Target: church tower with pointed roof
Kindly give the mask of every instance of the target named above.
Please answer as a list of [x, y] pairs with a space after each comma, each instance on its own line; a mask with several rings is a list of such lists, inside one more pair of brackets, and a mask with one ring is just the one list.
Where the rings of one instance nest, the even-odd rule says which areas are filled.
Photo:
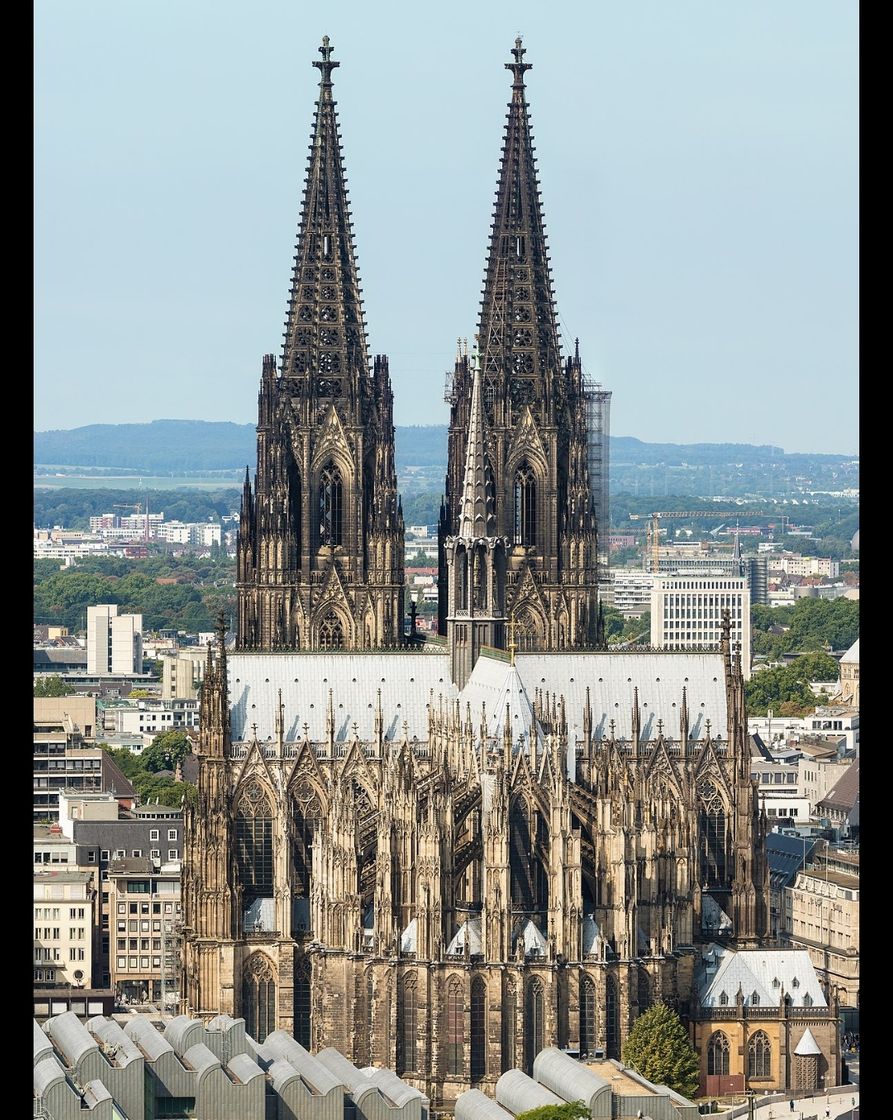
[[257, 426], [257, 468], [254, 486], [245, 475], [237, 555], [238, 650], [389, 649], [402, 643], [403, 583], [403, 521], [396, 483], [392, 394], [386, 355], [369, 362], [359, 280], [332, 82], [332, 49], [326, 36], [319, 52], [320, 90], [315, 112], [280, 367], [271, 354], [263, 358]]
[[[524, 78], [528, 69], [520, 39], [516, 39], [512, 63], [506, 64], [513, 77], [487, 261], [478, 336], [481, 359], [482, 404], [491, 440], [496, 535], [507, 538], [506, 613], [515, 622], [520, 649], [549, 651], [593, 648], [598, 642], [596, 523], [588, 474], [586, 393], [578, 347], [565, 361], [562, 355]], [[457, 533], [461, 512], [465, 455], [470, 429], [473, 380], [467, 356], [459, 354], [446, 396], [451, 405], [446, 486], [440, 521], [441, 632], [446, 633], [447, 574], [444, 541]]]

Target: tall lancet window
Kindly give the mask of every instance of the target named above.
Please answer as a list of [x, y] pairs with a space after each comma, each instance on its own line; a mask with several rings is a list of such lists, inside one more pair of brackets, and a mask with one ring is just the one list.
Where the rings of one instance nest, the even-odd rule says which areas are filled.
[[525, 461], [516, 472], [514, 493], [515, 531], [515, 544], [532, 545], [536, 544], [537, 522], [537, 500], [535, 475], [529, 464]]
[[449, 983], [447, 990], [446, 1007], [446, 1073], [453, 1075], [463, 1074], [465, 1038], [464, 1006], [462, 981], [455, 976]]
[[321, 544], [335, 547], [342, 544], [343, 526], [343, 484], [341, 474], [335, 463], [330, 461], [321, 472], [319, 488], [319, 538]]
[[271, 962], [263, 953], [255, 953], [247, 962], [243, 971], [241, 1016], [245, 1019], [245, 1031], [257, 1042], [263, 1042], [269, 1033], [276, 1029], [276, 988]]
[[294, 554], [290, 561], [295, 565], [299, 565], [301, 561], [302, 503], [302, 492], [301, 477], [296, 464], [291, 459], [288, 469], [289, 526], [292, 536], [292, 545], [294, 549]]
[[306, 1049], [310, 1049], [311, 1043], [311, 968], [310, 961], [306, 958], [302, 958], [295, 968], [294, 987], [294, 1025], [293, 1034], [296, 1040]]
[[597, 1043], [597, 1013], [596, 990], [593, 980], [585, 975], [581, 981], [579, 998], [580, 1008], [580, 1047], [581, 1057], [591, 1056], [595, 1051]]
[[487, 1031], [486, 1010], [487, 991], [485, 981], [480, 977], [475, 977], [471, 984], [470, 1024], [471, 1044], [471, 1077], [473, 1081], [478, 1080], [486, 1074]]
[[272, 807], [268, 798], [260, 784], [252, 779], [240, 794], [235, 820], [235, 854], [238, 879], [243, 891], [243, 910], [247, 910], [257, 898], [273, 898], [273, 878]]
[[397, 1061], [397, 1074], [401, 1075], [408, 1072], [415, 1072], [417, 1068], [417, 981], [415, 975], [408, 975], [400, 984], [398, 988]]
[[544, 1046], [544, 995], [542, 983], [538, 978], [533, 978], [527, 988], [525, 1010], [524, 1039], [525, 1061], [525, 1072], [532, 1076], [534, 1060]]
[[701, 851], [700, 870], [702, 883], [708, 887], [727, 887], [727, 821], [725, 809], [720, 793], [712, 782], [707, 781], [698, 786], [699, 802], [699, 831]]

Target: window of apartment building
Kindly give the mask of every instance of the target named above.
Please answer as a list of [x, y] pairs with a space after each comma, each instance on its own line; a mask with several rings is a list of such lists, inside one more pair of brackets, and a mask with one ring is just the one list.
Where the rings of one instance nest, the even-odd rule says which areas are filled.
[[168, 829], [168, 841], [176, 841], [178, 837], [177, 830], [175, 829]]
[[150, 939], [146, 938], [140, 940], [140, 950], [148, 952], [150, 947]]
[[786, 775], [786, 780], [787, 784], [795, 784], [797, 780], [797, 773], [790, 773]]
[[159, 829], [154, 829], [150, 830], [149, 837], [150, 841], [159, 841]]
[[161, 904], [155, 901], [152, 905], [152, 913], [153, 915], [161, 913]]
[[148, 914], [150, 905], [147, 901], [140, 904], [140, 914]]
[[83, 920], [85, 916], [85, 910], [82, 906], [81, 908], [69, 907], [69, 920], [79, 919]]
[[100, 850], [100, 860], [104, 862], [109, 860], [110, 856], [110, 850]]
[[149, 969], [149, 959], [146, 955], [146, 957], [140, 957], [140, 967], [143, 969]]
[[156, 849], [152, 849], [150, 852], [150, 857], [154, 860], [160, 860], [160, 850]]
[[166, 902], [164, 905], [164, 914], [172, 914], [172, 903]]
[[138, 914], [138, 903], [129, 903], [129, 914]]
[[121, 849], [115, 851], [115, 859], [122, 858], [126, 858], [126, 850]]
[[128, 941], [128, 949], [132, 951], [136, 951], [138, 946], [138, 938], [130, 938]]
[[161, 964], [160, 957], [152, 957], [152, 967], [158, 969]]
[[133, 919], [128, 919], [128, 930], [131, 932], [137, 932], [138, 926], [137, 920]]
[[119, 951], [126, 950], [127, 946], [125, 938], [117, 938], [116, 941], [116, 949]]
[[119, 902], [117, 905], [117, 910], [118, 914], [126, 914], [127, 910], [127, 904], [123, 902]]
[[140, 921], [140, 930], [144, 932], [149, 932], [150, 924], [148, 920]]
[[132, 858], [142, 858], [142, 849], [133, 849], [132, 852]]
[[88, 853], [88, 863], [96, 863], [96, 854], [95, 850], [90, 850]]
[[161, 938], [153, 938], [152, 941], [152, 949], [155, 951], [159, 951], [161, 948]]
[[178, 859], [178, 849], [168, 849], [168, 860], [174, 860]]

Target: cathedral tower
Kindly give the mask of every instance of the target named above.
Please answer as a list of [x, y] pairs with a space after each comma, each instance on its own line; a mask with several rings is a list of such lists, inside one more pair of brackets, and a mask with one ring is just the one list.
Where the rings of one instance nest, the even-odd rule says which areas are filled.
[[263, 358], [257, 426], [257, 469], [254, 486], [245, 474], [237, 556], [239, 650], [395, 648], [402, 642], [403, 578], [403, 519], [396, 486], [391, 387], [386, 356], [377, 356], [370, 366], [332, 83], [332, 49], [326, 36], [320, 49], [320, 90], [314, 120], [280, 370], [271, 354]]
[[[566, 650], [594, 647], [598, 638], [596, 527], [588, 476], [586, 396], [579, 353], [562, 360], [524, 78], [531, 65], [522, 61], [525, 51], [517, 38], [512, 63], [506, 64], [513, 77], [485, 278], [478, 337], [482, 368], [482, 404], [490, 436], [494, 482], [495, 535], [507, 538], [506, 613], [515, 623], [519, 649]], [[447, 394], [451, 406], [446, 487], [439, 526], [440, 631], [446, 634], [447, 572], [445, 540], [458, 532], [466, 447], [470, 427], [473, 381], [467, 356], [459, 355]]]

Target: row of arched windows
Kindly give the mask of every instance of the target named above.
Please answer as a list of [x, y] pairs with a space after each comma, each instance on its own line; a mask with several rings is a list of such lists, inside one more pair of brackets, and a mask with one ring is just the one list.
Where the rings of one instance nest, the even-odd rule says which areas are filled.
[[[747, 1049], [747, 1077], [753, 1079], [769, 1079], [771, 1075], [771, 1043], [766, 1033], [758, 1030], [749, 1039]], [[730, 1041], [723, 1031], [717, 1031], [712, 1034], [708, 1043], [707, 1054], [707, 1075], [727, 1076], [729, 1072]]]

